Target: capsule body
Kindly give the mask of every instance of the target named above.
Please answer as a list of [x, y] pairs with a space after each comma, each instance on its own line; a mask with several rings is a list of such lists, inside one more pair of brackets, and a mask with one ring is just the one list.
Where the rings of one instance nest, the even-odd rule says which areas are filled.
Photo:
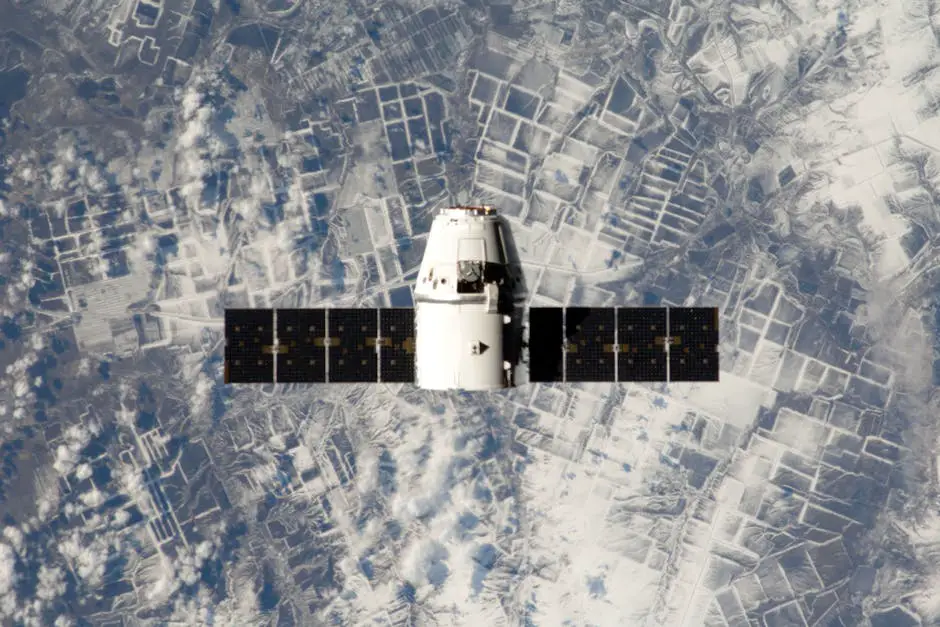
[[455, 207], [442, 210], [432, 223], [415, 288], [415, 333], [416, 383], [421, 388], [437, 390], [491, 390], [511, 385], [511, 367], [504, 359], [508, 317], [507, 307], [512, 307], [512, 284], [502, 223], [493, 210], [485, 207]]

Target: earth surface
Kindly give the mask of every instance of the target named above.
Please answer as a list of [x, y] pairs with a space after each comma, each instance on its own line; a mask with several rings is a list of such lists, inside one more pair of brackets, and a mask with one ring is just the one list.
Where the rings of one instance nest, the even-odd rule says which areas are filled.
[[[609, 0], [386, 2], [348, 0], [0, 0], [0, 625], [503, 625], [914, 626], [940, 623], [940, 519], [937, 496], [940, 260], [940, 77], [935, 5], [924, 2]], [[225, 385], [222, 378], [226, 307], [408, 306], [431, 219], [440, 207], [469, 202], [495, 206], [512, 224], [532, 305], [718, 306], [721, 317], [721, 382], [696, 384], [531, 384], [495, 394], [426, 392], [409, 385]]]

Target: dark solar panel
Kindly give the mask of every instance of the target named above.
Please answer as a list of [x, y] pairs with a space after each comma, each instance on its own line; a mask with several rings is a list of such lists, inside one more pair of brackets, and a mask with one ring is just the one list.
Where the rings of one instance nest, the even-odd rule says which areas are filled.
[[563, 382], [563, 348], [564, 342], [563, 309], [556, 307], [531, 307], [528, 314], [529, 346], [529, 380], [533, 382]]
[[277, 357], [277, 382], [282, 383], [326, 383], [326, 309], [278, 309], [276, 313], [279, 351]]
[[669, 318], [669, 334], [671, 341], [669, 352], [669, 380], [674, 382], [689, 381], [719, 381], [718, 346], [719, 342], [718, 321], [718, 308], [670, 308], [668, 312]]
[[274, 363], [273, 348], [274, 340], [273, 309], [227, 309], [225, 313], [225, 382], [230, 383], [272, 383], [274, 379]]
[[608, 307], [570, 307], [565, 309], [566, 350], [565, 359], [565, 381], [602, 382], [615, 380], [615, 309]]
[[373, 308], [365, 309], [337, 309], [328, 309], [327, 319], [330, 342], [328, 353], [328, 382], [333, 383], [378, 382], [378, 355], [376, 349], [376, 341], [378, 334], [378, 310]]
[[[532, 307], [528, 312], [529, 379], [533, 382], [590, 381], [667, 381], [677, 381], [719, 381], [718, 310], [713, 308], [647, 308]], [[413, 308], [381, 309], [285, 309], [276, 311], [276, 335], [272, 309], [232, 309], [225, 312], [225, 369], [226, 383], [273, 383], [276, 372], [277, 382], [378, 382], [415, 382], [415, 312]], [[273, 348], [277, 336], [277, 357]], [[669, 337], [669, 352], [664, 348]]]
[[666, 321], [666, 308], [629, 308], [619, 307], [617, 311], [617, 327], [619, 351], [617, 380], [623, 382], [651, 382], [667, 380], [667, 356], [665, 351]]
[[379, 310], [381, 344], [380, 349], [380, 378], [382, 382], [410, 383], [415, 381], [415, 312], [413, 308], [390, 308]]

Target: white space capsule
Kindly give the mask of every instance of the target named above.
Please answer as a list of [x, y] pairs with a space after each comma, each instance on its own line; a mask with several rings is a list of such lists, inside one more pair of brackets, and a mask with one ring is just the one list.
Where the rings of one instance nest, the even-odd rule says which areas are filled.
[[416, 384], [422, 388], [436, 390], [458, 389], [467, 390], [490, 390], [512, 385], [512, 367], [506, 356], [517, 280], [510, 265], [510, 240], [504, 223], [490, 207], [451, 207], [441, 211], [433, 220], [414, 291]]

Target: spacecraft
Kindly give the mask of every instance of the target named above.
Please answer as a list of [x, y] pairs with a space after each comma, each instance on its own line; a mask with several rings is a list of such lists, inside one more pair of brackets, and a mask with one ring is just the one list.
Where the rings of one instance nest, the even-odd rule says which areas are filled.
[[443, 209], [433, 219], [414, 288], [414, 308], [228, 309], [225, 313], [225, 382], [232, 383], [411, 383], [430, 390], [493, 390], [534, 382], [639, 382], [718, 381], [718, 309], [700, 307], [525, 307], [527, 289], [508, 222], [489, 206], [457, 206]]

